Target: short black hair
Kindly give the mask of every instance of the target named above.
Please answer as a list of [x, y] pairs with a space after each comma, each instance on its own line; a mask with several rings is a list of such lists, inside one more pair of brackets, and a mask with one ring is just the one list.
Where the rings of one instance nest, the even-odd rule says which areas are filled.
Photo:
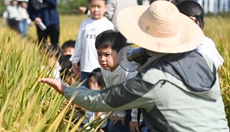
[[106, 48], [110, 47], [118, 53], [120, 49], [126, 46], [127, 44], [127, 40], [120, 32], [111, 30], [106, 30], [99, 34], [96, 38], [95, 45], [96, 49], [102, 48]]
[[[107, 0], [101, 0], [105, 2], [105, 4], [107, 4]], [[93, 0], [88, 0], [88, 4], [89, 3]]]
[[105, 82], [104, 81], [103, 76], [101, 72], [101, 68], [95, 68], [90, 74], [89, 72], [89, 76], [88, 74], [87, 81], [90, 77], [94, 76], [92, 77], [95, 77], [96, 81], [100, 87], [102, 89], [106, 88]]
[[60, 77], [62, 80], [65, 80], [69, 77], [71, 76], [71, 70], [72, 64], [70, 60], [69, 60], [71, 56], [72, 55], [66, 55], [61, 58], [60, 59], [60, 64], [62, 68], [61, 67], [60, 74], [61, 72]]
[[196, 21], [194, 22], [198, 23], [199, 21], [199, 26], [202, 30], [204, 27], [204, 11], [200, 4], [194, 1], [190, 0], [186, 1], [188, 0], [184, 1], [182, 1], [182, 2], [176, 5], [179, 11], [183, 14], [189, 17], [190, 16], [195, 17], [196, 19]]
[[62, 51], [63, 50], [68, 47], [70, 47], [74, 48], [75, 46], [75, 41], [73, 40], [69, 40], [67, 41], [66, 41], [63, 43], [61, 49], [62, 47]]
[[72, 64], [70, 60], [71, 55], [64, 55], [64, 56], [60, 58], [60, 64], [62, 67], [70, 69], [72, 66]]

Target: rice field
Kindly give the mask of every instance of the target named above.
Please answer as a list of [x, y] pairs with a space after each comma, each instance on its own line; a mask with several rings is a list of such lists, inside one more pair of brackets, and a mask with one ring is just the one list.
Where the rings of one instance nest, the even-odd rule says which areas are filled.
[[[41, 53], [36, 45], [37, 36], [33, 22], [29, 28], [29, 34], [28, 39], [21, 39], [19, 35], [11, 31], [3, 23], [0, 27], [0, 72], [0, 132], [9, 132], [7, 131], [15, 132], [21, 131], [26, 132], [41, 132], [45, 131], [50, 132], [58, 132], [77, 131], [79, 123], [74, 124], [72, 120], [74, 111], [70, 111], [70, 102], [56, 92], [47, 85], [42, 84], [38, 84], [37, 80], [41, 77], [52, 77], [53, 68], [46, 67], [42, 71], [41, 67], [49, 65], [48, 64], [49, 57]], [[224, 59], [225, 61], [222, 67], [218, 70], [220, 79], [221, 90], [225, 104], [228, 121], [230, 118], [230, 59], [230, 17], [216, 16], [218, 17], [206, 17], [204, 31], [206, 36], [212, 38], [215, 43], [218, 50]], [[81, 23], [87, 16], [83, 15], [82, 16], [72, 15], [61, 15], [60, 30], [60, 45], [65, 41], [70, 39], [75, 40]], [[69, 119], [65, 119], [67, 112], [71, 113]]]

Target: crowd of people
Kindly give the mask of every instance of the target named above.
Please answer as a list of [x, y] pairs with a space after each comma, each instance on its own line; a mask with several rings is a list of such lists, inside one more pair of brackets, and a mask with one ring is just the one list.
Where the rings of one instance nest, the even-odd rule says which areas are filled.
[[26, 37], [28, 34], [28, 26], [31, 22], [29, 15], [27, 11], [27, 7], [28, 5], [27, 0], [11, 0], [9, 5], [7, 7], [3, 14], [3, 18], [6, 20], [7, 24], [9, 27], [22, 35], [22, 37]]
[[[54, 78], [40, 78], [39, 82], [46, 83], [68, 99], [75, 95], [73, 102], [74, 108], [82, 110], [86, 117], [82, 124], [83, 127], [100, 115], [99, 121], [111, 110], [113, 113], [110, 118], [103, 123], [98, 131], [103, 132], [157, 132], [161, 131], [168, 132], [176, 131], [189, 132], [216, 132], [218, 131], [229, 132], [228, 126], [218, 80], [217, 70], [223, 63], [223, 59], [217, 50], [214, 42], [203, 34], [204, 22], [204, 13], [203, 9], [197, 2], [190, 0], [151, 0], [151, 6], [138, 6], [136, 0], [130, 1], [129, 2], [116, 0], [89, 0], [89, 7], [88, 8], [90, 16], [81, 23], [76, 40], [68, 40], [59, 47], [59, 19], [56, 0], [29, 0], [27, 10], [31, 20], [36, 24], [39, 43], [46, 43], [47, 37], [51, 37], [51, 52], [55, 49], [55, 58], [58, 63]], [[145, 58], [144, 62], [138, 65], [137, 71], [127, 71], [120, 66], [118, 59], [118, 54], [121, 49], [130, 45], [131, 42], [146, 50], [152, 54], [149, 58]], [[21, 15], [9, 14], [21, 8], [18, 7], [17, 0], [12, 0], [7, 10], [7, 18], [9, 26], [20, 33], [19, 23], [16, 27], [14, 23], [24, 20], [24, 17], [16, 18]], [[80, 12], [87, 12], [85, 8]]]

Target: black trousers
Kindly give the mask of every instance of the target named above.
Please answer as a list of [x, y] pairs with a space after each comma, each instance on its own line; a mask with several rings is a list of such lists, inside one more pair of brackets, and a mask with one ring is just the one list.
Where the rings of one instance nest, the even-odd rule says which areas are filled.
[[58, 42], [59, 42], [59, 38], [60, 30], [59, 23], [57, 24], [51, 25], [47, 27], [47, 29], [43, 31], [36, 25], [37, 29], [38, 41], [39, 45], [40, 43], [43, 44], [44, 47], [47, 43], [47, 39], [48, 37], [50, 38], [51, 46], [55, 49], [59, 49]]
[[18, 32], [19, 32], [19, 21], [18, 21], [15, 19], [7, 19], [7, 22], [10, 28]]

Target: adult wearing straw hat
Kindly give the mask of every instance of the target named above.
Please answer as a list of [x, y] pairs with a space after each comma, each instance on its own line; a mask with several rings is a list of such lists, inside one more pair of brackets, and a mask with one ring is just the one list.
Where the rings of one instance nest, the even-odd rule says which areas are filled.
[[82, 88], [77, 88], [68, 87], [59, 81], [52, 79], [42, 78], [38, 81], [49, 84], [68, 99], [75, 95], [73, 102], [91, 111], [111, 111], [122, 110], [130, 108], [141, 108], [146, 125], [150, 132], [225, 132], [229, 132], [220, 89], [218, 75], [211, 60], [207, 57], [201, 55], [194, 51], [201, 42], [204, 36], [202, 30], [192, 21], [186, 16], [180, 13], [172, 3], [164, 1], [157, 1], [148, 6], [139, 6], [127, 8], [121, 11], [118, 16], [117, 26], [120, 31], [127, 39], [148, 50], [154, 54], [139, 70], [139, 74], [135, 77], [119, 85], [100, 91], [93, 91]]

